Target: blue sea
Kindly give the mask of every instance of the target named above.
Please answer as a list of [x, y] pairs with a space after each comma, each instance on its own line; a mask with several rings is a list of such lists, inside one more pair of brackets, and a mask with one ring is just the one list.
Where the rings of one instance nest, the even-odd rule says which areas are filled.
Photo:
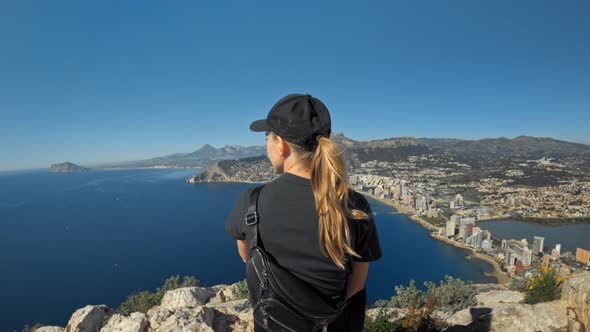
[[[73, 311], [88, 304], [106, 304], [115, 308], [131, 293], [158, 288], [167, 277], [175, 275], [193, 275], [205, 286], [239, 281], [245, 277], [244, 265], [238, 255], [235, 241], [226, 235], [223, 225], [240, 192], [248, 188], [251, 184], [186, 184], [184, 179], [201, 170], [195, 169], [134, 169], [94, 171], [79, 173], [52, 173], [45, 170], [10, 172], [0, 172], [0, 331], [20, 331], [26, 323], [65, 326]], [[414, 278], [420, 286], [426, 280], [438, 281], [448, 274], [478, 283], [495, 281], [483, 274], [493, 269], [488, 263], [477, 260], [464, 260], [465, 251], [432, 239], [424, 228], [385, 205], [370, 199], [377, 224], [383, 252], [382, 259], [371, 264], [367, 284], [369, 302], [389, 298], [394, 294], [394, 285], [406, 284]]]

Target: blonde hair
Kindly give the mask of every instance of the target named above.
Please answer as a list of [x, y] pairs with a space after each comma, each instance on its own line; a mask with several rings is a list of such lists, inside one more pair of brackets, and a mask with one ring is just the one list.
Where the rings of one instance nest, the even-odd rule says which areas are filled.
[[369, 219], [367, 213], [356, 209], [352, 209], [348, 207], [349, 195], [349, 188], [348, 175], [341, 157], [343, 151], [339, 151], [337, 145], [327, 137], [319, 136], [316, 141], [317, 145], [313, 151], [308, 151], [297, 145], [287, 142], [290, 148], [298, 155], [311, 159], [311, 174], [312, 188], [314, 195], [319, 222], [319, 234], [320, 248], [323, 254], [330, 257], [333, 262], [341, 269], [345, 269], [346, 255], [360, 257], [351, 247], [351, 237], [347, 219]]

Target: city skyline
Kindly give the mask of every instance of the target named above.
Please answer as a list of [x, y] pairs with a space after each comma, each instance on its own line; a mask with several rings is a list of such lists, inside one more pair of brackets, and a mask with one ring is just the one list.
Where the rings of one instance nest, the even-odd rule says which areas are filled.
[[46, 168], [52, 163], [67, 161], [83, 164], [144, 159], [172, 153], [190, 152], [207, 143], [216, 147], [227, 145], [264, 145], [264, 137], [248, 131], [249, 122], [265, 117], [273, 103], [288, 92], [310, 93], [325, 101], [332, 114], [334, 130], [358, 141], [408, 136], [414, 137], [474, 139], [522, 136], [546, 137], [590, 145], [590, 111], [590, 44], [584, 32], [590, 30], [590, 5], [582, 1], [568, 2], [568, 6], [547, 1], [483, 4], [458, 1], [446, 4], [433, 2], [424, 4], [379, 2], [360, 6], [349, 3], [310, 3], [293, 9], [270, 1], [255, 8], [235, 2], [230, 5], [147, 2], [140, 7], [114, 2], [89, 3], [32, 1], [24, 3], [4, 3], [0, 5], [0, 27], [5, 41], [0, 60], [0, 113], [0, 170]]

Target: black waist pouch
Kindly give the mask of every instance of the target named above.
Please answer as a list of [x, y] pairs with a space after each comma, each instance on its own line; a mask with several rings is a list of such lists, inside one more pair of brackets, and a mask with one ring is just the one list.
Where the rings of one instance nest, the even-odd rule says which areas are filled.
[[256, 187], [250, 193], [250, 206], [246, 215], [246, 223], [249, 227], [249, 257], [246, 264], [247, 276], [247, 281], [254, 312], [254, 318], [257, 324], [272, 332], [285, 331], [301, 332], [308, 331], [312, 332], [320, 330], [338, 318], [347, 304], [344, 294], [339, 298], [335, 300], [323, 294], [279, 265], [259, 244], [258, 235], [258, 216], [256, 210], [256, 205], [259, 192], [262, 187]]
[[270, 331], [318, 331], [338, 318], [347, 303], [343, 300], [337, 303], [333, 300], [320, 293], [312, 287], [279, 265], [261, 248], [255, 247], [249, 251], [249, 258], [247, 264], [247, 280], [254, 311], [254, 318], [257, 323]]

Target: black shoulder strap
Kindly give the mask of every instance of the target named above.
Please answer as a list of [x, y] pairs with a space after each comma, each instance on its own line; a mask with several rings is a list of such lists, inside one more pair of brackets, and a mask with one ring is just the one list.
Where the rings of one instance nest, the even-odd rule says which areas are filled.
[[258, 199], [260, 192], [264, 185], [262, 185], [249, 190], [249, 202], [248, 209], [245, 216], [245, 223], [248, 227], [248, 231], [247, 235], [249, 250], [259, 245], [258, 234], [258, 228], [259, 216], [257, 211], [257, 207]]

